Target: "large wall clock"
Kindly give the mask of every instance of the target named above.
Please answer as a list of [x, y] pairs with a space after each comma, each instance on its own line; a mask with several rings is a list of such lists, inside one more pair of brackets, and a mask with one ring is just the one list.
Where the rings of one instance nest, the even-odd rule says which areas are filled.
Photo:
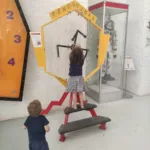
[[29, 28], [18, 0], [0, 0], [0, 100], [5, 100], [22, 101], [25, 76], [27, 60], [29, 44]]

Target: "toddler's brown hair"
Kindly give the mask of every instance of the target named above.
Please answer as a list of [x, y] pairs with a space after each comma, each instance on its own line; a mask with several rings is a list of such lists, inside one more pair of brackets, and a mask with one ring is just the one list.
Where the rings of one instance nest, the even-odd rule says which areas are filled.
[[42, 110], [42, 108], [41, 104], [39, 100], [34, 100], [29, 104], [28, 109], [28, 111], [30, 115], [31, 116], [35, 116], [35, 117], [40, 115], [40, 114]]

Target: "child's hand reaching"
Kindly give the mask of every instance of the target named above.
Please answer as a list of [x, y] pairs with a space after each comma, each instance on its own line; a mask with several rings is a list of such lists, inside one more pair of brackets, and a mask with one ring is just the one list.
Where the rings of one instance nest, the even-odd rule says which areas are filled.
[[72, 44], [70, 48], [71, 48], [72, 51], [75, 46], [75, 44]]

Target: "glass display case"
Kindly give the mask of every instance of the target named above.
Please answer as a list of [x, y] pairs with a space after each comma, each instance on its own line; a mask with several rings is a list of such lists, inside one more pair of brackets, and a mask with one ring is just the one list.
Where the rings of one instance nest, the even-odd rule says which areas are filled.
[[[86, 95], [98, 102], [107, 102], [114, 101], [122, 99], [124, 93], [125, 75], [124, 66], [124, 62], [126, 47], [127, 24], [128, 22], [128, 12], [129, 6], [126, 4], [110, 2], [106, 1], [103, 1], [99, 3], [89, 7], [89, 9], [97, 18], [97, 24], [103, 28], [105, 33], [109, 33], [111, 38], [110, 39], [109, 45], [107, 50], [107, 54], [104, 65], [101, 68], [100, 72], [95, 75], [92, 79], [88, 81], [87, 86], [88, 91], [87, 89]], [[91, 50], [88, 55], [87, 58], [87, 64], [86, 71], [87, 73], [95, 67], [96, 63], [97, 56], [98, 42], [99, 41], [98, 37], [98, 33], [94, 27], [90, 24], [88, 24], [87, 37], [87, 48]]]

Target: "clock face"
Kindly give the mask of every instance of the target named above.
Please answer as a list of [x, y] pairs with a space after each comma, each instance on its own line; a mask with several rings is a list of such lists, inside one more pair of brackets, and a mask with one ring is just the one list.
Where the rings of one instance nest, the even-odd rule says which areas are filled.
[[25, 25], [25, 21], [22, 15], [20, 8], [18, 10], [19, 4], [20, 3], [14, 0], [1, 0], [0, 5], [0, 95], [1, 99], [8, 100], [20, 100], [23, 91], [24, 77], [26, 65], [28, 46], [26, 45], [30, 44], [27, 42], [28, 36], [27, 28]]

